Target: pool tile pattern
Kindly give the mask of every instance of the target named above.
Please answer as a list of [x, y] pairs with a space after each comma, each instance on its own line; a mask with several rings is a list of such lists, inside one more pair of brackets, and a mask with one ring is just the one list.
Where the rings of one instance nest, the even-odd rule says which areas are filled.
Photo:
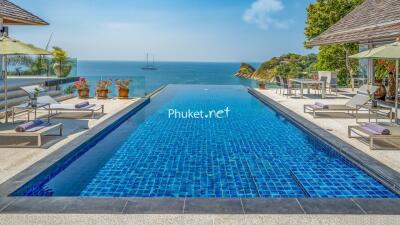
[[[125, 132], [117, 129], [115, 135], [110, 135], [98, 143], [87, 153], [102, 159], [86, 163], [78, 160], [66, 168], [54, 178], [32, 189], [22, 195], [85, 196], [118, 197], [181, 197], [226, 198], [256, 198], [260, 197], [273, 198], [398, 198], [395, 194], [316, 138], [308, 134], [249, 94], [243, 86], [169, 86], [151, 102], [144, 112], [131, 118], [123, 127], [135, 127]], [[168, 109], [189, 110], [219, 110], [227, 107], [231, 110], [227, 118], [215, 119], [180, 119], [168, 118]]]

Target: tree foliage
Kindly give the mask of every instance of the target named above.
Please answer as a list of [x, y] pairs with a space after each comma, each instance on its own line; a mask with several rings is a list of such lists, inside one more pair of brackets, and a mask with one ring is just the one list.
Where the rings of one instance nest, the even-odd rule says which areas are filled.
[[312, 54], [304, 56], [292, 53], [288, 53], [279, 57], [275, 57], [261, 64], [259, 68], [255, 72], [253, 75], [254, 78], [266, 79], [270, 79], [276, 76], [289, 77], [297, 77], [302, 76], [306, 73], [308, 73], [314, 70], [317, 58], [316, 54]]
[[61, 64], [65, 62], [67, 60], [68, 56], [67, 52], [62, 49], [63, 48], [57, 47], [53, 47], [53, 49], [52, 54], [55, 61]]
[[[333, 25], [350, 12], [365, 0], [317, 0], [316, 2], [309, 5], [307, 9], [307, 17], [305, 31], [305, 35], [308, 41], [316, 37]], [[339, 72], [339, 83], [343, 85], [347, 83], [348, 74], [353, 74], [357, 67], [357, 61], [346, 61], [346, 56], [357, 53], [359, 47], [355, 44], [335, 44], [337, 45], [322, 46], [320, 47], [318, 57], [318, 62], [316, 66], [317, 70], [334, 70]]]

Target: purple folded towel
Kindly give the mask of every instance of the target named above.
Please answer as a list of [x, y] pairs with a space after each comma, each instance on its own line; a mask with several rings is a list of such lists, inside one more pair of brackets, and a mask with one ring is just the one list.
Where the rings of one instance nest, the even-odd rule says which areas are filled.
[[323, 109], [323, 107], [316, 105], [311, 105], [310, 107], [313, 109], [317, 110], [318, 109]]
[[89, 105], [89, 102], [88, 101], [84, 101], [84, 102], [79, 103], [75, 105], [75, 108], [83, 108]]
[[41, 120], [34, 120], [29, 122], [28, 122], [20, 125], [16, 127], [15, 131], [18, 132], [26, 132], [24, 131], [31, 130], [33, 128], [43, 125], [45, 123]]
[[367, 123], [362, 126], [363, 128], [364, 129], [373, 133], [377, 134], [386, 135], [390, 135], [390, 130], [384, 127], [377, 124], [369, 123]]
[[315, 104], [314, 105], [319, 107], [320, 108], [327, 108], [328, 106], [323, 103], [319, 102], [315, 102]]

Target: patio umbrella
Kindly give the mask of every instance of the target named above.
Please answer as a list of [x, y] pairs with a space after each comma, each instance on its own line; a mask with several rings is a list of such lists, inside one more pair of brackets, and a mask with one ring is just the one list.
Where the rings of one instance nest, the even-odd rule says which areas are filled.
[[8, 112], [7, 114], [8, 107], [7, 102], [8, 98], [7, 93], [7, 56], [14, 55], [50, 55], [51, 53], [43, 49], [33, 46], [34, 45], [24, 43], [6, 36], [2, 36], [1, 38], [0, 36], [0, 53], [2, 65], [2, 73], [4, 77], [4, 90], [5, 114], [5, 118], [6, 124], [8, 121]]
[[376, 48], [361, 52], [357, 54], [350, 56], [350, 58], [359, 59], [389, 59], [396, 60], [396, 86], [395, 107], [395, 114], [396, 122], [397, 124], [398, 114], [398, 85], [399, 71], [400, 49], [400, 39], [398, 38], [396, 42], [382, 46]]

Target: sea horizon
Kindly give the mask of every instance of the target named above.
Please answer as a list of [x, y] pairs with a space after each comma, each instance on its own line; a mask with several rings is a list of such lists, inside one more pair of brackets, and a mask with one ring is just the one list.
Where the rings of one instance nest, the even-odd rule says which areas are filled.
[[[258, 62], [254, 61], [244, 61], [246, 60], [240, 61], [211, 61], [203, 60], [205, 61], [190, 60], [184, 61], [186, 60], [156, 60], [155, 63], [207, 63], [224, 64], [224, 63], [231, 64], [239, 64], [243, 63], [254, 64], [260, 64], [264, 62], [262, 61]], [[77, 58], [77, 61], [86, 62], [142, 62], [146, 63], [146, 60], [136, 60], [116, 59], [81, 59]]]
[[[143, 70], [142, 67], [146, 65], [146, 61], [135, 61], [91, 60], [77, 60], [77, 76], [83, 77], [87, 79], [91, 87], [91, 92], [93, 95], [97, 80], [133, 80], [131, 87], [132, 91], [131, 96], [143, 96], [152, 91], [164, 85], [171, 84], [202, 84], [237, 85], [242, 85], [250, 87], [254, 87], [257, 83], [253, 80], [246, 79], [235, 76], [240, 67], [240, 62], [234, 62], [226, 63], [220, 62], [173, 62], [159, 61], [154, 64], [157, 70]], [[115, 91], [112, 87], [111, 94], [115, 94]], [[257, 67], [259, 64], [254, 63], [253, 65]]]

